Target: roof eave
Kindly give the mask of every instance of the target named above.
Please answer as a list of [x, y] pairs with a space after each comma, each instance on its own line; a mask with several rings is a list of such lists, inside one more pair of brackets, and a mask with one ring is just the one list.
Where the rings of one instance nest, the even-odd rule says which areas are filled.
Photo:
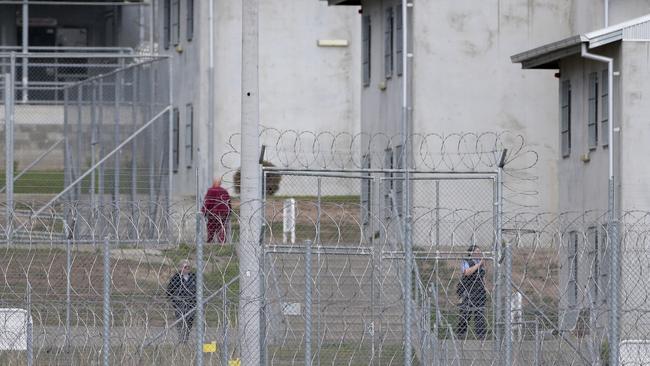
[[357, 6], [361, 5], [361, 0], [327, 0], [329, 6]]
[[511, 61], [514, 63], [521, 63], [523, 69], [553, 69], [558, 68], [557, 60], [580, 52], [581, 44], [588, 41], [586, 38], [581, 35], [577, 35], [524, 52], [511, 57]]

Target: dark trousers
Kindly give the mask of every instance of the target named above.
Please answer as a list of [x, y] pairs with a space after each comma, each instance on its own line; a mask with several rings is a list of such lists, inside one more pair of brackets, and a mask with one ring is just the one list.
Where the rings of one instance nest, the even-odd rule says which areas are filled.
[[464, 337], [469, 327], [470, 322], [472, 317], [474, 318], [475, 326], [476, 337], [479, 339], [485, 339], [487, 323], [485, 316], [485, 306], [470, 306], [467, 304], [463, 304], [460, 306], [459, 319], [458, 325], [456, 331], [457, 337]]
[[194, 320], [194, 313], [186, 315], [184, 319], [180, 319], [184, 316], [182, 315], [188, 313], [180, 309], [176, 309], [175, 312], [176, 318], [181, 320], [176, 325], [179, 336], [179, 343], [187, 343], [190, 335]]
[[209, 243], [213, 242], [216, 236], [220, 244], [221, 243], [225, 243], [226, 235], [226, 224], [228, 216], [209, 215], [207, 219], [207, 242]]

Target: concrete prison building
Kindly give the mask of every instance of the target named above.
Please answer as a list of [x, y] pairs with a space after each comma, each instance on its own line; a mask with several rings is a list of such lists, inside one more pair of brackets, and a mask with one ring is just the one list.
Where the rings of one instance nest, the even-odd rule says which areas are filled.
[[[560, 212], [573, 211], [593, 213], [585, 220], [569, 223], [563, 228], [561, 288], [567, 291], [559, 306], [567, 313], [567, 324], [574, 323], [581, 309], [595, 311], [601, 327], [605, 325], [605, 313], [609, 295], [607, 278], [609, 258], [609, 243], [607, 232], [609, 153], [612, 153], [616, 217], [620, 217], [620, 248], [622, 316], [622, 339], [648, 339], [647, 299], [648, 294], [646, 266], [642, 262], [647, 249], [647, 219], [644, 214], [650, 207], [647, 184], [650, 179], [650, 171], [644, 157], [648, 155], [648, 142], [650, 135], [647, 122], [650, 108], [644, 97], [650, 94], [650, 72], [648, 56], [650, 49], [650, 14], [595, 31], [582, 33], [547, 44], [513, 56], [513, 62], [520, 63], [524, 69], [544, 69], [556, 71], [559, 98], [555, 110], [560, 122], [551, 124], [560, 144], [558, 168]], [[613, 61], [612, 80], [608, 76], [608, 58]], [[603, 60], [593, 60], [593, 55], [600, 56]], [[613, 141], [608, 140], [612, 129]]]

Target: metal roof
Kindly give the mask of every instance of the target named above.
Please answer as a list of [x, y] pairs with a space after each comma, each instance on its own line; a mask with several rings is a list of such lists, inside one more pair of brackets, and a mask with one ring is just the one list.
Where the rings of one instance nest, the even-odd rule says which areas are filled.
[[321, 0], [323, 1], [327, 1], [329, 6], [340, 5], [361, 5], [361, 0]]
[[574, 36], [520, 53], [512, 56], [511, 59], [513, 63], [521, 63], [523, 69], [530, 69], [534, 68], [543, 69], [557, 69], [559, 60], [568, 56], [580, 53], [582, 43], [587, 43], [589, 48], [593, 48], [614, 42], [623, 40], [632, 41], [650, 41], [650, 14], [615, 25], [598, 30], [579, 35]]

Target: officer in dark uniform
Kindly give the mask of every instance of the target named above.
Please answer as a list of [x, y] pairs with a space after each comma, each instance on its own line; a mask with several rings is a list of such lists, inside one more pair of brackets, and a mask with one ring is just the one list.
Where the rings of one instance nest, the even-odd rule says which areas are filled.
[[459, 321], [456, 332], [458, 337], [464, 337], [467, 331], [471, 318], [474, 317], [476, 336], [479, 339], [484, 339], [486, 334], [486, 320], [485, 316], [486, 296], [486, 292], [484, 279], [486, 272], [483, 259], [481, 257], [481, 250], [475, 245], [468, 247], [468, 257], [461, 262], [461, 279], [457, 290], [462, 301], [459, 307]]

